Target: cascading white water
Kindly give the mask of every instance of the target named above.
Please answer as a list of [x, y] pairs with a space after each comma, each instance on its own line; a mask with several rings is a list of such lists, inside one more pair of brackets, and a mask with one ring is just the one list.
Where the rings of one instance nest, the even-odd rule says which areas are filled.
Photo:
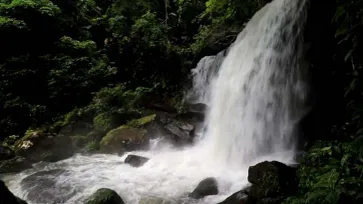
[[305, 102], [307, 97], [308, 87], [304, 79], [302, 54], [303, 40], [303, 27], [306, 16], [306, 1], [276, 0], [268, 6], [259, 11], [248, 24], [240, 35], [222, 64], [217, 78], [212, 87], [211, 107], [207, 123], [207, 132], [205, 140], [203, 141], [217, 163], [238, 168], [260, 156], [278, 152], [294, 150], [296, 138], [295, 130], [299, 121], [306, 112]]
[[218, 74], [219, 69], [225, 57], [227, 50], [224, 50], [214, 56], [207, 56], [201, 59], [197, 65], [196, 69], [192, 69], [193, 83], [192, 89], [188, 93], [186, 97], [187, 101], [195, 103], [200, 103], [209, 104], [211, 99], [211, 94], [212, 90], [211, 86], [214, 82], [215, 79]]
[[[232, 46], [218, 71], [216, 75], [206, 73], [206, 66], [201, 65], [199, 82], [206, 81], [206, 85], [196, 83], [199, 91], [199, 102], [208, 102], [210, 109], [206, 122], [207, 131], [199, 143], [192, 147], [182, 150], [175, 150], [169, 147], [162, 148], [158, 145], [153, 146], [151, 151], [135, 153], [151, 158], [146, 164], [139, 168], [133, 168], [122, 162], [126, 155], [121, 158], [117, 156], [107, 155], [96, 155], [86, 156], [78, 155], [66, 160], [51, 164], [37, 164], [34, 169], [28, 170], [16, 175], [11, 175], [5, 178], [11, 191], [20, 197], [28, 200], [30, 204], [42, 202], [29, 200], [30, 188], [23, 188], [20, 184], [22, 179], [29, 175], [43, 170], [60, 169], [68, 170], [50, 181], [39, 181], [37, 185], [47, 185], [41, 189], [46, 190], [48, 196], [67, 195], [63, 203], [81, 203], [90, 195], [98, 189], [106, 187], [117, 191], [127, 204], [138, 204], [143, 197], [154, 196], [159, 196], [178, 203], [190, 203], [209, 204], [219, 202], [230, 194], [239, 190], [248, 183], [246, 179], [248, 166], [264, 160], [276, 160], [287, 163], [292, 162], [293, 154], [285, 152], [294, 149], [295, 136], [294, 131], [297, 123], [306, 110], [304, 103], [307, 96], [307, 86], [303, 78], [301, 53], [302, 37], [302, 30], [306, 15], [306, 4], [308, 0], [275, 0], [266, 6], [254, 16]], [[187, 199], [187, 194], [205, 177], [215, 177], [218, 181], [219, 195], [207, 197], [197, 201]], [[210, 58], [204, 61], [209, 62]]]

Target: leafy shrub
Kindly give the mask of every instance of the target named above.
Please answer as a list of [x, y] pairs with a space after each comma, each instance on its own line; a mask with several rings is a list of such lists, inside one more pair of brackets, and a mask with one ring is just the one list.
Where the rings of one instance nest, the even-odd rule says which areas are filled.
[[349, 143], [329, 142], [317, 142], [311, 149], [307, 156], [304, 158], [298, 171], [300, 182], [298, 196], [287, 199], [286, 203], [297, 204], [327, 204], [360, 203], [362, 202], [363, 172], [363, 155], [357, 143], [353, 142]]

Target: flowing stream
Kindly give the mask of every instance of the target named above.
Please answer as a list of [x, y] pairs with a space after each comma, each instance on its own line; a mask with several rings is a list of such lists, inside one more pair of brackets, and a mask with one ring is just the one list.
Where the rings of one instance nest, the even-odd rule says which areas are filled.
[[[208, 104], [209, 108], [205, 125], [205, 131], [194, 146], [179, 150], [153, 139], [151, 150], [133, 153], [151, 158], [146, 164], [139, 168], [134, 168], [123, 163], [125, 156], [121, 157], [113, 155], [76, 155], [71, 158], [55, 163], [37, 163], [34, 168], [15, 175], [4, 177], [11, 191], [16, 195], [34, 204], [49, 203], [47, 199], [57, 197], [57, 203], [81, 203], [99, 188], [109, 188], [115, 190], [127, 204], [138, 204], [140, 200], [151, 196], [160, 197], [175, 203], [187, 203], [210, 204], [217, 203], [247, 185], [247, 170], [249, 166], [265, 160], [276, 160], [286, 163], [293, 163], [294, 153], [296, 147], [298, 122], [309, 109], [305, 104], [309, 90], [305, 80], [304, 65], [302, 58], [303, 28], [306, 16], [307, 0], [274, 0], [256, 13], [229, 49], [227, 55], [221, 54], [203, 58], [194, 71], [194, 87], [190, 96], [194, 101]], [[208, 196], [200, 200], [188, 200], [188, 192], [192, 191], [200, 181], [207, 177], [215, 177], [218, 181], [219, 194], [215, 196]], [[43, 175], [44, 182], [35, 181], [33, 186], [24, 187], [21, 183], [22, 179], [36, 172], [56, 169], [65, 169], [52, 175]], [[42, 189], [42, 193], [32, 192], [32, 188]]]

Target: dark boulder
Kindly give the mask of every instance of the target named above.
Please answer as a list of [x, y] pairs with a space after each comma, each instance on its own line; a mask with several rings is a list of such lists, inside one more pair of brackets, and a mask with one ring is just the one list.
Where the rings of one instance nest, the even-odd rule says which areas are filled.
[[188, 122], [186, 118], [181, 118], [178, 116], [163, 115], [159, 117], [159, 121], [163, 127], [165, 134], [168, 135], [173, 143], [178, 146], [192, 143], [195, 129], [197, 125], [190, 122]]
[[124, 162], [131, 165], [131, 166], [135, 167], [139, 167], [143, 165], [149, 160], [148, 158], [135, 155], [128, 155], [125, 160]]
[[15, 154], [10, 148], [3, 146], [0, 145], [0, 161], [7, 160], [11, 159], [15, 157]]
[[60, 178], [69, 176], [71, 172], [67, 170], [59, 169], [55, 169], [53, 170], [45, 171], [41, 171], [33, 174], [29, 176], [22, 180], [20, 184], [22, 189], [27, 192], [26, 199], [35, 203], [63, 203], [72, 197], [76, 192], [76, 190], [72, 184], [65, 181], [61, 181]]
[[188, 110], [187, 108], [188, 112], [204, 113], [205, 113], [207, 109], [207, 105], [202, 103], [196, 103], [194, 104], [187, 104], [188, 108]]
[[27, 203], [23, 200], [13, 195], [13, 194], [6, 186], [4, 182], [0, 180], [0, 201], [5, 203], [8, 204], [25, 204]]
[[217, 180], [214, 178], [206, 178], [198, 184], [198, 185], [194, 190], [193, 192], [189, 194], [189, 197], [196, 199], [199, 199], [209, 195], [214, 195], [218, 194], [218, 187]]
[[249, 188], [242, 190], [235, 193], [230, 196], [223, 201], [218, 204], [247, 204], [248, 202], [248, 192]]
[[103, 188], [98, 190], [86, 201], [86, 204], [125, 204], [121, 197], [114, 191], [110, 189]]
[[149, 109], [161, 111], [169, 113], [177, 113], [177, 109], [174, 107], [170, 105], [159, 101], [160, 102], [156, 101], [152, 101], [150, 102], [146, 104], [145, 103], [145, 107]]
[[40, 131], [28, 131], [24, 137], [15, 143], [14, 148], [16, 155], [24, 157], [30, 161], [35, 162], [43, 161], [54, 162], [68, 158], [72, 156], [74, 152], [72, 145], [72, 141], [70, 137], [59, 135], [54, 135]]
[[281, 203], [284, 198], [288, 196], [292, 195], [297, 191], [297, 186], [296, 169], [288, 166], [282, 163], [274, 161], [270, 162], [265, 161], [249, 168], [248, 173], [248, 181], [253, 184], [250, 189], [248, 195], [249, 199], [258, 204], [276, 204]]
[[0, 161], [0, 174], [7, 173], [17, 173], [22, 171], [26, 169], [32, 168], [32, 163], [26, 159], [27, 158], [17, 156], [17, 157], [8, 160], [2, 161]]

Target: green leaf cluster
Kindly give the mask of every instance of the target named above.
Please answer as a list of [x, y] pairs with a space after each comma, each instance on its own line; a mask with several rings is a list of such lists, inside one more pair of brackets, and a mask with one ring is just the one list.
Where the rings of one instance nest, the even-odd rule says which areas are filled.
[[287, 199], [285, 203], [292, 204], [339, 204], [348, 203], [357, 204], [362, 202], [363, 178], [363, 151], [361, 144], [350, 142], [342, 143], [337, 141], [333, 142], [325, 142], [321, 141], [315, 143], [315, 144], [301, 162], [298, 172], [300, 182], [298, 195]]

